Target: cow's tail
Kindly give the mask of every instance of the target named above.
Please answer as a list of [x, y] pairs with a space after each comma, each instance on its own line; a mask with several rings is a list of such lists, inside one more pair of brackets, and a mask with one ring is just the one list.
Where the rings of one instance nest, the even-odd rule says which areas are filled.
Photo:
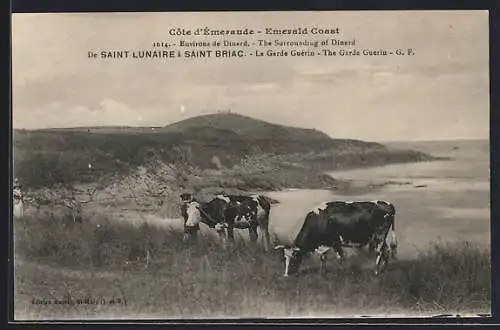
[[264, 244], [264, 250], [268, 250], [271, 244], [271, 240], [269, 230], [270, 214], [271, 204], [267, 197], [266, 197], [262, 195], [258, 195], [257, 198], [258, 203], [260, 206], [264, 211], [264, 223], [261, 222], [260, 228], [261, 232], [262, 241]]
[[265, 212], [266, 219], [269, 220], [271, 205], [270, 201], [264, 196], [263, 195], [259, 195], [257, 198], [260, 205], [264, 210]]
[[389, 204], [390, 208], [388, 214], [389, 218], [391, 222], [390, 232], [391, 237], [390, 244], [390, 249], [393, 256], [395, 256], [397, 249], [398, 244], [397, 239], [395, 228], [395, 216], [396, 212], [395, 207], [391, 204]]
[[390, 204], [390, 210], [389, 214], [391, 219], [391, 231], [394, 232], [395, 232], [395, 219], [396, 211], [394, 205]]

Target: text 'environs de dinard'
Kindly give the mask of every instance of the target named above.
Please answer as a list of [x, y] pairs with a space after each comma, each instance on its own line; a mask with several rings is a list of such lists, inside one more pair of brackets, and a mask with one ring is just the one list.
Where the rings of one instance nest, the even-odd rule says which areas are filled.
[[[320, 40], [292, 40], [294, 41], [276, 39], [272, 40], [267, 40], [259, 39], [254, 42], [250, 42], [247, 40], [240, 40], [236, 41], [232, 40], [222, 40], [216, 44], [213, 42], [208, 41], [186, 40], [181, 40], [176, 44], [180, 47], [210, 47], [214, 46], [229, 47], [240, 47], [263, 46], [289, 47], [296, 46], [300, 47], [301, 46], [314, 47], [316, 48], [320, 46]], [[356, 39], [347, 40], [331, 39], [330, 44], [334, 46], [356, 46]], [[167, 48], [173, 45], [166, 42], [154, 42], [153, 47], [163, 47]]]

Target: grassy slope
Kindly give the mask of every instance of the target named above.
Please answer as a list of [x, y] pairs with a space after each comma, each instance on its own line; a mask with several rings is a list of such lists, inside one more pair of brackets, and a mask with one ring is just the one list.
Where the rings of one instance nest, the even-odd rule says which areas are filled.
[[[261, 253], [247, 243], [240, 242], [226, 252], [212, 237], [200, 237], [199, 245], [186, 249], [181, 242], [181, 232], [144, 226], [140, 230], [101, 219], [75, 224], [56, 217], [39, 219], [24, 219], [15, 223], [16, 271], [16, 289], [15, 304], [18, 317], [39, 318], [133, 317], [142, 314], [161, 318], [178, 317], [250, 317], [323, 316], [395, 313], [425, 314], [490, 312], [490, 264], [489, 253], [466, 243], [433, 247], [414, 260], [390, 263], [388, 271], [375, 278], [370, 270], [361, 269], [354, 263], [340, 267], [332, 257], [329, 263], [329, 271], [323, 279], [319, 274], [319, 263], [311, 258], [304, 263], [300, 277], [282, 278], [283, 266], [275, 252]], [[74, 300], [87, 297], [107, 299], [106, 305], [32, 305], [31, 299], [63, 300], [69, 295]], [[151, 265], [145, 269], [145, 248], [148, 244], [151, 249]], [[108, 304], [113, 297], [125, 298], [128, 306]]]

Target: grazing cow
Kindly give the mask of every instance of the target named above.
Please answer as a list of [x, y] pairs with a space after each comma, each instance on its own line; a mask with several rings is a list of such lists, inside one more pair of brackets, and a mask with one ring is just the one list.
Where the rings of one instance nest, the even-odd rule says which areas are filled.
[[187, 241], [193, 238], [195, 238], [200, 228], [200, 223], [204, 223], [211, 228], [215, 228], [223, 240], [225, 237], [224, 229], [227, 227], [225, 217], [229, 202], [229, 198], [227, 197], [218, 195], [210, 201], [205, 203], [199, 202], [191, 196], [183, 193], [180, 198], [184, 201], [181, 207], [181, 213], [183, 214], [184, 222], [184, 240]]
[[22, 188], [17, 178], [14, 180], [13, 189], [13, 214], [14, 218], [19, 219], [23, 217], [24, 213], [24, 195], [22, 190], [20, 189]]
[[[322, 273], [326, 268], [326, 252], [333, 248], [342, 263], [344, 256], [342, 247], [362, 247], [368, 245], [374, 248], [377, 252], [375, 274], [379, 274], [382, 257], [385, 265], [388, 260], [388, 248], [395, 254], [397, 243], [395, 231], [395, 208], [391, 203], [383, 201], [371, 201], [348, 202], [336, 201], [323, 203], [308, 213], [301, 229], [294, 241], [293, 246], [286, 246], [280, 245], [275, 247], [276, 250], [282, 250], [285, 263], [285, 276], [298, 271], [303, 255], [315, 251], [320, 255]], [[391, 234], [389, 247], [387, 241], [389, 230]]]
[[261, 240], [265, 250], [267, 251], [271, 244], [269, 230], [269, 218], [271, 206], [270, 203], [265, 196], [259, 195], [248, 196], [234, 195], [226, 195], [230, 200], [226, 214], [226, 219], [228, 236], [231, 240], [234, 237], [233, 228], [242, 229], [248, 229], [251, 242], [257, 242], [258, 238], [257, 228], [259, 228], [261, 233]]

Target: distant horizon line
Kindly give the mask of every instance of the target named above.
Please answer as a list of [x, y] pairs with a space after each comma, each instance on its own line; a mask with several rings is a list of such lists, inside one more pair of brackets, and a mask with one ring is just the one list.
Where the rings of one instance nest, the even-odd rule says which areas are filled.
[[377, 142], [382, 143], [387, 143], [389, 142], [394, 143], [415, 142], [443, 142], [450, 141], [448, 142], [457, 141], [490, 141], [490, 137], [460, 137], [458, 138], [446, 138], [428, 139], [406, 140], [377, 140]]

